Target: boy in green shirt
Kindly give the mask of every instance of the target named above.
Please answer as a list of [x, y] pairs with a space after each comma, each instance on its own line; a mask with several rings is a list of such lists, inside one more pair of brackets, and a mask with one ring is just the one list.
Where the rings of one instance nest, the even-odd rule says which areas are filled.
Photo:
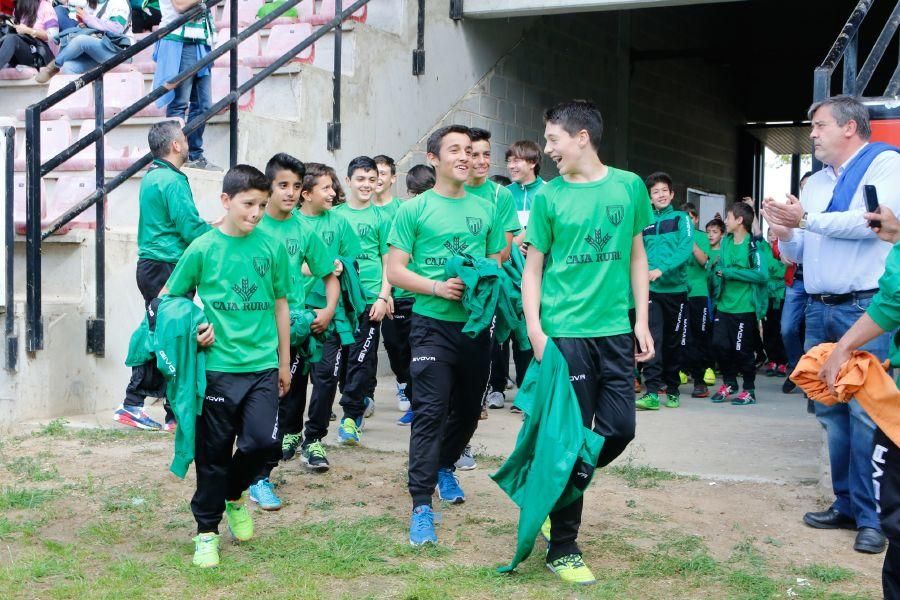
[[715, 374], [711, 366], [714, 362], [708, 350], [712, 328], [711, 312], [705, 266], [710, 249], [706, 233], [699, 229], [699, 212], [693, 204], [687, 203], [682, 207], [690, 218], [694, 228], [692, 254], [686, 265], [686, 276], [689, 289], [687, 302], [688, 318], [688, 337], [684, 352], [684, 369], [691, 375], [693, 382], [692, 398], [704, 398], [709, 396], [708, 386], [715, 382]]
[[[605, 466], [623, 452], [635, 433], [635, 411], [632, 373], [634, 358], [644, 362], [652, 357], [654, 345], [648, 326], [648, 268], [642, 231], [651, 221], [651, 207], [646, 188], [638, 175], [604, 165], [598, 156], [603, 126], [599, 110], [591, 102], [575, 101], [560, 103], [544, 113], [546, 152], [558, 165], [561, 176], [545, 184], [534, 199], [525, 239], [529, 246], [522, 283], [523, 304], [530, 340], [538, 362], [550, 337], [567, 361], [572, 383], [586, 425], [606, 438], [596, 466]], [[596, 581], [583, 561], [576, 540], [581, 521], [583, 498], [576, 501], [550, 514], [549, 546], [546, 561], [549, 568], [566, 582], [586, 584]], [[629, 294], [635, 297], [636, 318], [633, 339], [628, 312]]]
[[247, 488], [279, 443], [278, 399], [289, 391], [291, 380], [289, 364], [289, 308], [287, 298], [290, 288], [287, 251], [282, 243], [254, 229], [264, 213], [270, 190], [266, 176], [250, 165], [236, 165], [225, 174], [221, 199], [226, 212], [220, 228], [209, 231], [189, 245], [163, 290], [180, 297], [196, 290], [202, 301], [209, 324], [198, 336], [198, 344], [207, 347], [205, 400], [197, 420], [195, 464], [197, 481], [191, 507], [198, 526], [193, 564], [198, 567], [213, 567], [219, 565], [219, 525], [224, 511], [230, 531], [239, 542], [253, 537], [253, 524], [245, 502]]
[[[534, 198], [545, 182], [539, 175], [541, 167], [540, 163], [542, 155], [540, 147], [535, 142], [528, 140], [520, 140], [510, 145], [505, 155], [507, 168], [511, 182], [506, 188], [511, 192], [521, 225], [523, 229], [527, 223]], [[524, 231], [513, 239], [518, 247], [524, 240]]]
[[692, 255], [693, 241], [693, 228], [688, 214], [673, 209], [674, 188], [670, 175], [657, 171], [644, 180], [653, 205], [653, 222], [642, 230], [650, 269], [649, 324], [654, 341], [655, 356], [643, 366], [646, 394], [636, 401], [636, 408], [643, 410], [658, 410], [660, 406], [659, 394], [665, 389], [664, 405], [672, 409], [680, 406], [680, 373], [688, 326], [686, 265]]
[[[305, 309], [305, 298], [302, 269], [304, 264], [314, 279], [324, 280], [327, 300], [326, 307], [315, 311], [317, 315], [310, 328], [314, 334], [324, 333], [334, 316], [340, 292], [339, 282], [333, 273], [334, 261], [321, 239], [294, 214], [300, 195], [301, 185], [305, 170], [304, 163], [283, 152], [272, 157], [266, 165], [266, 176], [270, 182], [270, 198], [263, 216], [257, 227], [258, 232], [270, 236], [286, 247], [289, 264], [289, 281], [288, 302], [291, 312]], [[278, 510], [282, 505], [270, 481], [271, 472], [279, 461], [292, 459], [291, 441], [301, 437], [302, 427], [302, 413], [306, 403], [307, 373], [309, 365], [302, 364], [302, 355], [292, 346], [290, 359], [291, 389], [280, 399], [278, 415], [280, 445], [274, 448], [272, 455], [249, 489], [248, 498], [264, 510]]]
[[[308, 469], [317, 472], [327, 471], [330, 467], [322, 440], [327, 434], [334, 401], [342, 369], [346, 363], [348, 349], [342, 346], [339, 334], [335, 330], [324, 342], [321, 361], [313, 364], [308, 376], [312, 383], [308, 414], [303, 435], [286, 435], [282, 449], [285, 457], [292, 457], [299, 446], [301, 450], [301, 460]], [[307, 163], [301, 189], [301, 204], [296, 216], [324, 243], [335, 266], [334, 274], [340, 278], [343, 272], [343, 264], [337, 257], [352, 258], [361, 253], [358, 237], [346, 220], [331, 208], [337, 195], [332, 169], [320, 163]], [[305, 264], [303, 286], [305, 296], [321, 281], [313, 276]], [[301, 419], [306, 406], [300, 406], [298, 412]], [[304, 375], [303, 383], [305, 389], [307, 380]]]
[[[764, 304], [767, 297], [766, 290], [768, 271], [763, 255], [750, 233], [754, 217], [753, 209], [744, 202], [736, 202], [728, 208], [725, 221], [727, 235], [722, 239], [719, 257], [709, 262], [707, 267], [714, 287], [719, 287], [713, 298], [716, 312], [714, 322], [712, 346], [723, 374], [723, 384], [710, 400], [716, 404], [731, 400], [732, 405], [747, 405], [756, 403], [755, 388], [755, 357], [753, 339], [753, 330], [757, 325], [757, 317], [765, 313], [765, 307], [759, 306], [760, 292]], [[738, 372], [743, 376], [743, 391], [732, 400], [730, 396], [738, 390], [737, 377]]]
[[467, 126], [451, 125], [433, 131], [427, 142], [427, 157], [437, 173], [434, 188], [401, 204], [389, 240], [388, 278], [391, 284], [415, 293], [410, 338], [412, 356], [410, 373], [415, 391], [411, 405], [415, 416], [411, 424], [408, 481], [413, 507], [410, 524], [410, 542], [414, 545], [437, 543], [431, 499], [437, 485], [440, 500], [460, 504], [466, 498], [454, 474], [454, 466], [477, 427], [490, 369], [490, 333], [486, 330], [473, 338], [462, 332], [468, 315], [461, 302], [465, 286], [460, 278], [445, 276], [445, 264], [454, 255], [499, 261], [500, 252], [507, 246], [503, 226], [495, 220], [496, 211], [491, 203], [466, 191], [464, 186], [471, 168], [472, 141]]
[[332, 210], [345, 218], [359, 238], [360, 251], [355, 257], [359, 266], [360, 281], [365, 290], [367, 303], [366, 309], [361, 316], [354, 343], [349, 347], [344, 369], [345, 375], [340, 404], [343, 409], [338, 435], [339, 442], [345, 445], [359, 445], [364, 416], [370, 416], [374, 411], [374, 399], [368, 395], [372, 387], [370, 382], [377, 374], [377, 352], [380, 334], [380, 324], [383, 318], [391, 318], [393, 307], [390, 285], [387, 281], [384, 264], [391, 223], [387, 215], [372, 204], [377, 178], [377, 166], [371, 157], [359, 156], [350, 161], [347, 172], [348, 201]]
[[[179, 123], [173, 119], [153, 124], [148, 134], [148, 141], [154, 160], [141, 182], [139, 200], [137, 284], [145, 302], [145, 310], [159, 293], [188, 245], [211, 228], [199, 217], [187, 178], [180, 170], [187, 159], [188, 143]], [[127, 386], [123, 403], [114, 413], [113, 419], [119, 423], [142, 429], [161, 429], [174, 432], [175, 420], [167, 400], [165, 404], [166, 415], [164, 426], [151, 419], [144, 410], [145, 396], [163, 393], [165, 386], [164, 380], [156, 369], [155, 361], [133, 368], [131, 380]]]

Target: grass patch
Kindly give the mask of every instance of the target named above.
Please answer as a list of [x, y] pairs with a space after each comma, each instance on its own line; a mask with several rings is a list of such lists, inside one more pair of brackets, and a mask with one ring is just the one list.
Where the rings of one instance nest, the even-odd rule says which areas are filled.
[[623, 464], [613, 466], [608, 469], [610, 473], [623, 479], [628, 487], [641, 489], [658, 488], [661, 482], [666, 481], [679, 480], [680, 476], [674, 473], [646, 465], [636, 465], [630, 459]]
[[113, 486], [107, 492], [101, 502], [101, 510], [108, 513], [125, 512], [135, 512], [148, 513], [152, 512], [161, 505], [161, 498], [158, 490], [141, 486]]
[[314, 510], [325, 512], [333, 510], [337, 503], [334, 500], [326, 499], [321, 501], [309, 502], [308, 507]]
[[21, 478], [36, 482], [57, 480], [60, 478], [57, 468], [52, 465], [48, 467], [43, 466], [42, 462], [37, 457], [27, 456], [21, 456], [5, 464], [7, 470]]
[[55, 497], [57, 492], [51, 489], [23, 488], [4, 487], [0, 493], [0, 510], [30, 509], [35, 508], [49, 501]]
[[827, 584], [852, 580], [856, 574], [853, 570], [837, 566], [830, 566], [819, 564], [813, 564], [798, 570], [802, 576], [822, 582]]
[[58, 418], [51, 421], [46, 425], [31, 435], [41, 437], [45, 436], [50, 437], [56, 437], [65, 436], [67, 432], [66, 427], [68, 421], [62, 418]]

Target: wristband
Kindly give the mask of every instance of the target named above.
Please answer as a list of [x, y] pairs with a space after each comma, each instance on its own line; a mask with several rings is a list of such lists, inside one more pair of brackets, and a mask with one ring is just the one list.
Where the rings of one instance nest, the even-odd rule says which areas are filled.
[[376, 302], [379, 300], [383, 301], [387, 303], [387, 302], [386, 298], [382, 297], [383, 296], [378, 296]]
[[439, 282], [437, 281], [436, 280], [433, 284], [432, 293], [433, 296], [437, 296], [436, 290], [436, 286], [437, 286]]

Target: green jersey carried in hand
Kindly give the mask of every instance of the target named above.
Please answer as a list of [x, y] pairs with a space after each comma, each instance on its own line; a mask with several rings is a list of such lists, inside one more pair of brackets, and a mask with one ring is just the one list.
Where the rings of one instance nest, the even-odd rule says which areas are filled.
[[[461, 198], [451, 198], [443, 196], [431, 189], [403, 203], [395, 219], [388, 244], [410, 254], [409, 269], [426, 278], [438, 281], [447, 280], [444, 271], [449, 257], [467, 255], [477, 258], [499, 253], [506, 245], [503, 226], [495, 222], [495, 211], [492, 204], [475, 195], [467, 193]], [[414, 313], [440, 320], [463, 323], [469, 319], [461, 302], [448, 300], [428, 294], [415, 294]]]
[[370, 203], [365, 208], [357, 209], [351, 208], [348, 202], [332, 209], [338, 214], [344, 217], [356, 233], [359, 240], [360, 251], [355, 257], [359, 267], [360, 281], [366, 293], [368, 304], [374, 303], [380, 294], [383, 280], [383, 267], [382, 258], [387, 252], [387, 242], [390, 231], [390, 221], [383, 212]]
[[298, 310], [303, 308], [305, 299], [304, 278], [301, 271], [303, 262], [307, 264], [314, 280], [323, 278], [334, 270], [333, 259], [321, 239], [294, 214], [283, 220], [276, 219], [266, 213], [258, 224], [256, 230], [272, 237], [284, 245], [288, 255], [288, 263], [290, 287], [287, 298], [291, 309]]
[[166, 284], [169, 294], [182, 296], [195, 289], [203, 303], [207, 319], [214, 327], [215, 341], [208, 351], [207, 370], [240, 373], [255, 372], [278, 367], [278, 339], [275, 318], [275, 300], [287, 297], [290, 286], [288, 270], [288, 255], [284, 245], [268, 235], [255, 231], [243, 237], [229, 236], [215, 228], [197, 239], [188, 247]]
[[651, 221], [652, 210], [646, 187], [638, 176], [633, 173], [609, 167], [607, 175], [601, 180], [585, 183], [569, 183], [560, 176], [545, 184], [534, 198], [525, 240], [548, 257], [543, 276], [541, 306], [541, 325], [547, 336], [581, 338], [610, 336], [631, 332], [628, 311], [632, 292], [630, 270], [632, 241]]

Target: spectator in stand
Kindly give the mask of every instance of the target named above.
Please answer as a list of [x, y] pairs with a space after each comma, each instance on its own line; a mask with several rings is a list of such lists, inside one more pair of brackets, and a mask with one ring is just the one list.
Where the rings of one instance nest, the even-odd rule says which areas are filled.
[[[782, 313], [781, 332], [787, 358], [787, 374], [792, 372], [803, 353], [803, 342], [805, 334], [805, 311], [808, 301], [808, 297], [805, 291], [803, 279], [803, 263], [794, 263], [782, 256], [781, 258], [787, 265], [785, 276], [786, 289]], [[787, 394], [792, 392], [797, 386], [787, 377], [782, 387], [783, 393]], [[800, 180], [799, 187], [801, 194], [812, 172], [806, 172]], [[808, 412], [814, 412], [813, 402], [809, 401]]]
[[[153, 84], [154, 88], [164, 84], [182, 72], [191, 68], [210, 53], [215, 31], [210, 10], [205, 10], [196, 17], [175, 30], [157, 43], [154, 58], [157, 63]], [[206, 112], [211, 106], [211, 88], [212, 64], [205, 66], [157, 101], [157, 107], [166, 106], [166, 116], [170, 118], [180, 118], [187, 123]], [[188, 136], [189, 150], [188, 161], [183, 167], [221, 172], [221, 167], [208, 161], [204, 154], [203, 139], [205, 124], [201, 124]], [[160, 26], [165, 27], [178, 19], [180, 15], [196, 6], [200, 0], [160, 0], [161, 19]]]
[[51, 41], [58, 32], [58, 20], [49, 0], [18, 0], [13, 11], [12, 20], [12, 27], [14, 31], [0, 37], [0, 68], [22, 66], [40, 68], [53, 60], [56, 48]]
[[42, 68], [34, 78], [37, 83], [45, 83], [60, 71], [72, 74], [82, 74], [116, 55], [121, 50], [130, 46], [133, 42], [130, 32], [131, 11], [127, 0], [87, 0], [86, 5], [57, 5], [56, 12], [60, 28], [59, 39], [60, 48], [55, 59]]
[[[865, 219], [864, 185], [876, 185], [881, 206], [886, 206], [896, 213], [900, 208], [900, 153], [886, 144], [870, 143], [871, 129], [868, 108], [854, 97], [841, 95], [813, 104], [809, 111], [815, 157], [827, 166], [811, 176], [803, 191], [802, 202], [792, 195], [782, 202], [767, 198], [764, 204], [766, 217], [779, 240], [782, 253], [792, 261], [804, 263], [804, 282], [809, 298], [806, 310], [806, 350], [824, 342], [837, 342], [866, 311], [876, 293], [891, 245], [878, 239]], [[808, 526], [823, 529], [856, 529], [857, 533], [854, 548], [857, 552], [878, 553], [885, 551], [886, 541], [880, 525], [873, 481], [872, 453], [875, 424], [855, 398], [849, 402], [828, 406], [817, 403], [814, 412], [826, 431], [835, 501], [827, 510], [806, 513], [802, 519]], [[874, 338], [861, 348], [883, 360], [887, 357], [890, 340], [888, 333]]]
[[161, 13], [159, 0], [130, 0], [132, 11], [132, 29], [134, 33], [144, 33], [151, 32], [153, 28], [159, 25], [161, 21]]

